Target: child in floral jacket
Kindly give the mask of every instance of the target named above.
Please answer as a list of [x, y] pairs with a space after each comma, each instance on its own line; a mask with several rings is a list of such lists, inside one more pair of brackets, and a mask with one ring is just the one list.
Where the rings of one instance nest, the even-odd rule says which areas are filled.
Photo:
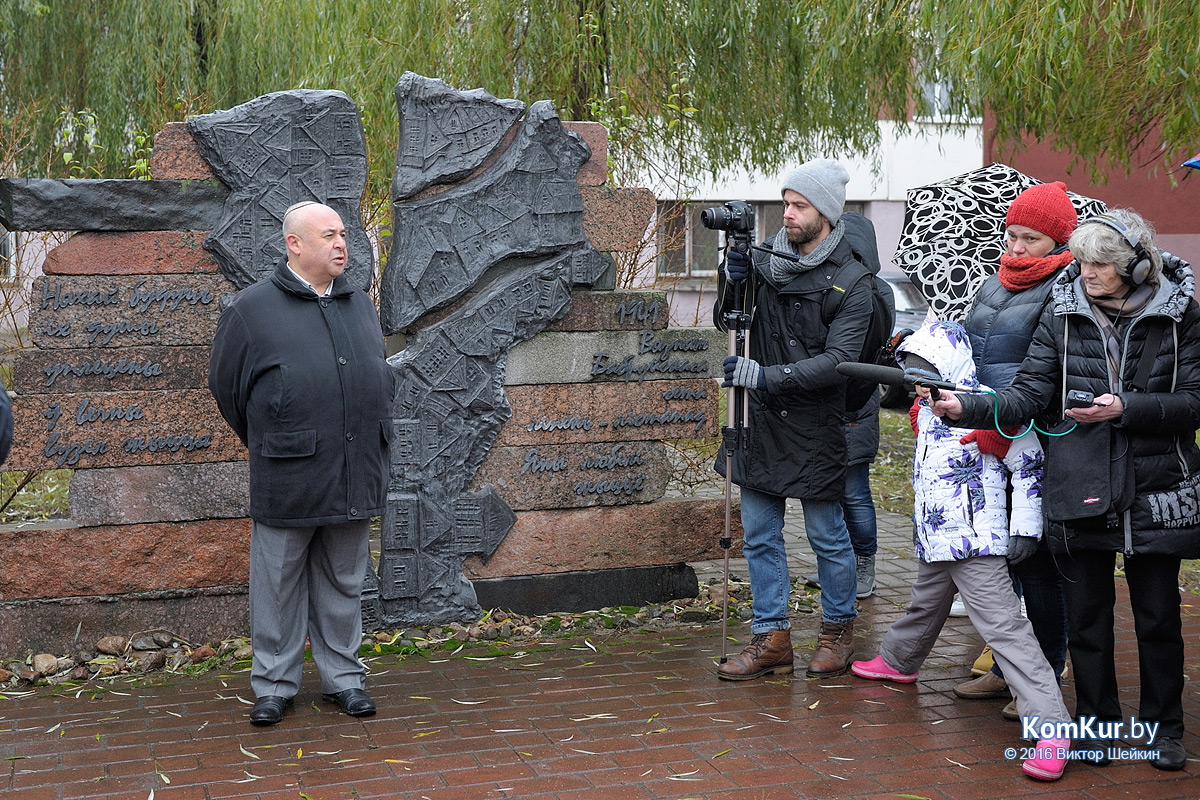
[[[988, 641], [1015, 697], [1021, 716], [1039, 716], [1041, 724], [1070, 721], [1057, 681], [1038, 644], [1029, 621], [1023, 617], [1009, 576], [1008, 563], [1032, 555], [1042, 531], [1040, 488], [1043, 459], [1040, 443], [1032, 433], [1013, 440], [1004, 459], [980, 453], [976, 444], [959, 442], [970, 430], [949, 427], [922, 402], [918, 417], [914, 465], [914, 541], [919, 563], [907, 615], [893, 624], [880, 643], [880, 655], [870, 661], [855, 661], [851, 670], [861, 678], [907, 683], [916, 682], [919, 668], [932, 648], [946, 620], [956, 591], [960, 594], [974, 627]], [[930, 322], [897, 347], [897, 357], [911, 370], [960, 385], [978, 387], [968, 336], [958, 323]], [[1056, 780], [1064, 770], [1069, 739], [1040, 741], [1037, 755], [1023, 763], [1026, 774], [1044, 780]], [[1011, 483], [1011, 511], [1006, 497]]]

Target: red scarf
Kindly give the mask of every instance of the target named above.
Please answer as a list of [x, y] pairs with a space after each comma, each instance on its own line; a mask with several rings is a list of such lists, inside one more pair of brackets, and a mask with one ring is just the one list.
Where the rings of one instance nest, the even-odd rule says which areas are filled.
[[998, 276], [1003, 287], [1012, 292], [1017, 292], [1033, 287], [1055, 272], [1073, 261], [1073, 256], [1068, 250], [1058, 254], [1041, 257], [1016, 257], [1006, 254], [1002, 255]]

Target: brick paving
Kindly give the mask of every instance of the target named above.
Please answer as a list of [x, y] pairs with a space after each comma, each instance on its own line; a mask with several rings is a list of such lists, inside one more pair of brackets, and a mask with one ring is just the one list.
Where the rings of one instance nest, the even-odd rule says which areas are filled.
[[[368, 687], [380, 710], [372, 720], [352, 720], [321, 701], [315, 673], [309, 669], [295, 708], [277, 728], [259, 729], [248, 724], [249, 675], [212, 672], [196, 680], [164, 675], [148, 682], [113, 681], [101, 695], [78, 687], [8, 694], [0, 703], [0, 794], [23, 800], [75, 798], [153, 798], [157, 800], [402, 798], [420, 800], [703, 798], [707, 800], [784, 800], [788, 798], [978, 798], [1039, 796], [1085, 798], [1200, 798], [1200, 763], [1195, 759], [1180, 773], [1162, 773], [1143, 763], [1118, 763], [1101, 769], [1073, 763], [1059, 782], [1045, 785], [1025, 778], [1003, 749], [1020, 746], [1018, 725], [999, 717], [1004, 701], [963, 701], [950, 688], [966, 676], [981, 641], [966, 619], [951, 619], [915, 685], [897, 686], [844, 677], [820, 682], [784, 675], [746, 683], [718, 682], [713, 673], [721, 645], [719, 622], [680, 627], [669, 633], [589, 633], [588, 639], [489, 659], [454, 656], [427, 661], [384, 656], [372, 661]], [[907, 519], [888, 515], [881, 519], [878, 594], [861, 602], [857, 642], [859, 657], [870, 658], [888, 624], [902, 613], [914, 567]], [[1127, 613], [1119, 620], [1119, 664], [1127, 713], [1136, 713], [1136, 650]], [[794, 580], [813, 571], [798, 512], [790, 512], [787, 529]], [[802, 665], [815, 637], [816, 618], [797, 613], [793, 636]], [[1190, 603], [1184, 608], [1189, 672], [1195, 674], [1200, 616]], [[1184, 705], [1191, 731], [1200, 731], [1198, 690], [1189, 682]], [[736, 653], [748, 637], [745, 624], [730, 626], [729, 652]], [[696, 565], [703, 581], [721, 576], [718, 562]], [[1189, 731], [1184, 744], [1200, 759], [1200, 741]], [[733, 575], [744, 578], [744, 561], [732, 561]]]

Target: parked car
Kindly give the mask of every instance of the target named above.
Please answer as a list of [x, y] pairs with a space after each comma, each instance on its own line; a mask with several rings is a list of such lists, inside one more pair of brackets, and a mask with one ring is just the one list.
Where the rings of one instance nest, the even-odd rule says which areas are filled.
[[[905, 329], [914, 330], [920, 327], [924, 322], [929, 310], [929, 304], [907, 274], [900, 272], [884, 271], [879, 275], [892, 289], [896, 306], [896, 323], [892, 333]], [[916, 395], [912, 387], [902, 386], [884, 386], [885, 392], [880, 402], [884, 407], [895, 408], [907, 407]]]

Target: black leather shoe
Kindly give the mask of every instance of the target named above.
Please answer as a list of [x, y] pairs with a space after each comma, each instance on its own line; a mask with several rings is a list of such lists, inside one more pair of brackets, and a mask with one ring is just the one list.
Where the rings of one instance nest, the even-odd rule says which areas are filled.
[[1110, 748], [1122, 746], [1119, 740], [1100, 739], [1088, 740], [1078, 740], [1074, 741], [1072, 759], [1095, 766], [1107, 766], [1112, 762], [1109, 753]]
[[333, 694], [323, 694], [323, 699], [327, 701], [337, 703], [340, 707], [343, 713], [353, 717], [368, 717], [376, 714], [376, 706], [363, 689], [352, 688]]
[[293, 705], [293, 698], [286, 698], [279, 696], [265, 696], [257, 698], [250, 712], [250, 720], [252, 724], [259, 726], [268, 726], [277, 724], [282, 721], [285, 709]]
[[1162, 737], [1155, 742], [1153, 747], [1159, 751], [1159, 757], [1151, 760], [1152, 765], [1157, 769], [1167, 771], [1175, 771], [1180, 770], [1185, 766], [1187, 759], [1187, 754], [1180, 738], [1172, 737]]

